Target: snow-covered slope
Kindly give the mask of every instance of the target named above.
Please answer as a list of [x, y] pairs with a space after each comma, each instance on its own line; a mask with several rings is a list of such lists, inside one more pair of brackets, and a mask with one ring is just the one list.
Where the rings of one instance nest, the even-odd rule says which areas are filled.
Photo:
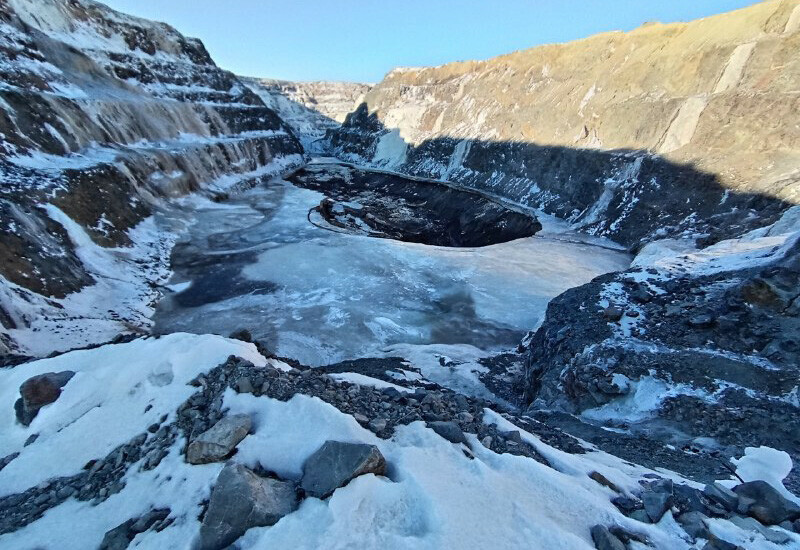
[[[276, 173], [303, 160], [303, 149], [288, 126], [232, 74], [217, 68], [199, 40], [185, 38], [169, 26], [124, 15], [89, 0], [1, 0], [0, 7], [0, 170], [3, 182], [0, 193], [0, 349], [29, 355], [107, 339], [120, 331], [141, 326], [156, 284], [164, 280], [164, 264], [172, 236], [163, 234], [148, 220], [153, 208], [170, 198], [201, 189], [235, 186], [237, 182]], [[9, 330], [37, 330], [36, 346], [9, 339]], [[56, 334], [66, 320], [76, 317], [84, 319], [69, 329], [78, 337], [69, 341]]]
[[[447, 418], [460, 409], [458, 424], [467, 432], [462, 444], [449, 441], [419, 418], [419, 401], [396, 400], [361, 376], [359, 385], [313, 371], [301, 371], [260, 355], [253, 345], [218, 337], [178, 334], [71, 353], [0, 372], [0, 402], [6, 410], [20, 383], [31, 376], [68, 369], [75, 373], [54, 403], [41, 410], [29, 427], [19, 426], [4, 412], [0, 420], [0, 457], [13, 453], [0, 470], [0, 544], [5, 548], [197, 548], [215, 502], [208, 497], [223, 484], [223, 461], [193, 466], [184, 459], [187, 442], [222, 416], [247, 415], [253, 426], [238, 446], [232, 462], [292, 484], [299, 482], [310, 468], [308, 458], [328, 440], [375, 445], [388, 464], [386, 475], [362, 474], [321, 500], [307, 494], [298, 508], [270, 526], [253, 526], [236, 542], [237, 548], [425, 548], [592, 549], [599, 538], [632, 540], [628, 548], [686, 549], [699, 547], [673, 517], [705, 502], [700, 490], [673, 473], [650, 471], [594, 449], [527, 418], [496, 413], [480, 402], [445, 391], [416, 389], [410, 394], [426, 403], [438, 403]], [[789, 548], [770, 541], [736, 517], [706, 518], [702, 539], [719, 537], [755, 550]], [[679, 495], [668, 510], [656, 525], [625, 516], [612, 502], [635, 501], [634, 495], [656, 495], [662, 485]], [[740, 474], [750, 479], [767, 478], [779, 490], [786, 466], [786, 456], [769, 450], [753, 449], [739, 464]], [[389, 403], [388, 411], [406, 415], [388, 432], [373, 421], [388, 412], [369, 403]], [[766, 534], [800, 545], [800, 535], [773, 528]], [[249, 525], [250, 518], [226, 517], [225, 524]], [[239, 504], [255, 497], [239, 486]]]

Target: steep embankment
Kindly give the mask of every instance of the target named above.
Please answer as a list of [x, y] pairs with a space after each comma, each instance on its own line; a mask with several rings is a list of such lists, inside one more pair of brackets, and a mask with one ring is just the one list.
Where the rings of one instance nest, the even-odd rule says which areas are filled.
[[367, 94], [364, 103], [329, 140], [339, 156], [419, 175], [443, 178], [533, 205], [570, 220], [592, 233], [608, 236], [633, 247], [658, 237], [711, 234], [712, 239], [737, 235], [774, 220], [778, 213], [799, 198], [800, 127], [796, 123], [800, 105], [800, 4], [795, 0], [779, 0], [685, 24], [650, 24], [629, 33], [611, 32], [572, 43], [543, 46], [480, 62], [455, 63], [433, 68], [393, 70]]
[[199, 40], [185, 38], [169, 26], [124, 15], [92, 2], [59, 0], [0, 0], [0, 130], [4, 139], [0, 148], [0, 276], [0, 352], [41, 353], [109, 338], [122, 329], [145, 325], [149, 302], [157, 295], [152, 286], [165, 278], [163, 263], [171, 237], [159, 233], [149, 218], [153, 207], [165, 199], [210, 186], [222, 188], [302, 162], [302, 147], [287, 125], [231, 73], [218, 69]]
[[[800, 430], [796, 421], [800, 348], [800, 249], [800, 206], [800, 136], [800, 1], [780, 0], [685, 24], [651, 24], [629, 33], [607, 33], [569, 44], [544, 46], [481, 62], [454, 63], [432, 69], [396, 69], [366, 95], [365, 101], [338, 131], [328, 133], [331, 144], [341, 157], [414, 174], [443, 178], [541, 208], [573, 222], [576, 228], [617, 240], [641, 252], [630, 271], [603, 276], [552, 301], [543, 324], [524, 346], [524, 403], [531, 413], [629, 460], [665, 464], [665, 444], [696, 456], [733, 456], [748, 446], [770, 445], [800, 459]], [[800, 487], [800, 474], [794, 471], [787, 484]]]
[[305, 82], [295, 82], [261, 78], [239, 77], [254, 92], [289, 125], [301, 141], [306, 149], [321, 152], [323, 147], [320, 141], [324, 138], [327, 131], [339, 128], [347, 116], [363, 99], [371, 85], [359, 83], [319, 81]]

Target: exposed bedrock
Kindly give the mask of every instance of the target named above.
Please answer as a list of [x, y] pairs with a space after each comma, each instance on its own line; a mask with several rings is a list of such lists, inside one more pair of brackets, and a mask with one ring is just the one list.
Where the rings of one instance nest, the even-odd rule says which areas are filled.
[[[208, 188], [217, 194], [304, 162], [302, 146], [287, 125], [233, 74], [217, 67], [199, 40], [186, 38], [169, 26], [121, 14], [95, 2], [56, 0], [0, 0], [0, 116], [0, 171], [3, 181], [0, 193], [0, 314], [3, 332], [26, 326], [48, 298], [61, 299], [98, 281], [98, 262], [89, 265], [78, 249], [98, 245], [109, 250], [133, 245], [130, 232], [169, 198]], [[0, 348], [13, 346], [3, 333]]]
[[[557, 425], [564, 420], [555, 411], [577, 414], [584, 422], [603, 425], [674, 445], [693, 452], [741, 453], [743, 447], [764, 445], [787, 451], [797, 461], [800, 457], [800, 425], [797, 421], [800, 354], [800, 244], [794, 244], [772, 261], [757, 266], [706, 273], [688, 272], [665, 278], [663, 270], [638, 268], [600, 277], [588, 284], [565, 292], [550, 303], [545, 320], [528, 345], [525, 372], [526, 400], [533, 410], [547, 410]], [[800, 487], [800, 475], [796, 470], [787, 481], [787, 486]]]
[[390, 174], [357, 169], [338, 164], [311, 164], [293, 174], [289, 179], [296, 185], [319, 191], [328, 195], [314, 212], [334, 228], [373, 236], [432, 245], [458, 247], [475, 247], [495, 244], [533, 235], [542, 228], [534, 214], [513, 210], [497, 201], [477, 193], [463, 190], [432, 181], [414, 180]]
[[453, 63], [434, 68], [396, 69], [368, 92], [361, 107], [349, 116], [342, 128], [327, 134], [333, 151], [341, 158], [416, 175], [444, 179], [534, 206], [569, 220], [590, 233], [608, 236], [633, 248], [661, 237], [702, 238], [703, 243], [736, 236], [769, 222], [798, 199], [800, 133], [794, 121], [800, 105], [798, 45], [797, 0], [777, 0], [689, 23], [647, 25], [629, 33], [613, 32], [566, 44], [543, 46], [479, 62]]

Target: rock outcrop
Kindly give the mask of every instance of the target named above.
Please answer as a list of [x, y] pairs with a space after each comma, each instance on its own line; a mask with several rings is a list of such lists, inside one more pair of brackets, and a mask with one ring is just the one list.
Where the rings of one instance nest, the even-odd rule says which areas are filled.
[[[301, 163], [304, 150], [288, 126], [234, 75], [217, 67], [199, 40], [186, 38], [169, 26], [121, 14], [91, 0], [1, 0], [0, 5], [0, 131], [4, 138], [0, 150], [0, 173], [4, 182], [0, 194], [0, 294], [0, 352], [16, 349], [29, 354], [37, 351], [17, 346], [8, 332], [27, 329], [38, 316], [81, 315], [70, 302], [57, 301], [98, 282], [113, 285], [104, 266], [126, 255], [103, 251], [147, 243], [149, 248], [129, 253], [131, 264], [163, 259], [169, 248], [156, 241], [152, 229], [144, 236], [132, 233], [162, 200], [204, 188], [223, 189]], [[139, 305], [106, 303], [103, 310], [83, 315], [109, 318], [108, 307], [119, 320], [132, 326], [144, 323]], [[154, 297], [151, 286], [160, 282], [156, 269], [134, 288], [144, 305]], [[145, 273], [140, 264], [129, 268]], [[36, 328], [46, 333], [53, 328]]]
[[415, 175], [445, 179], [544, 209], [591, 233], [608, 236], [633, 248], [663, 236], [706, 237], [706, 241], [735, 236], [770, 222], [798, 198], [800, 132], [796, 123], [800, 105], [800, 59], [795, 55], [800, 45], [800, 4], [795, 0], [772, 0], [737, 11], [688, 23], [650, 24], [629, 33], [612, 32], [565, 44], [543, 46], [484, 61], [453, 63], [433, 68], [395, 70], [368, 92], [363, 103], [329, 139], [334, 152], [346, 160], [369, 163]]
[[260, 78], [240, 77], [242, 81], [287, 123], [302, 142], [307, 151], [324, 152], [323, 139], [327, 131], [337, 129], [346, 118], [362, 101], [371, 85], [359, 83], [322, 81], [297, 82]]

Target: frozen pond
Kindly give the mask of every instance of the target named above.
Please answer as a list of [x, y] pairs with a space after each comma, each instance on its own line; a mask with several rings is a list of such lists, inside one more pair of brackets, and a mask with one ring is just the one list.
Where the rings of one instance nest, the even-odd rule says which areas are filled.
[[173, 253], [173, 292], [161, 301], [155, 318], [157, 332], [181, 331], [227, 335], [244, 327], [276, 353], [315, 366], [358, 357], [387, 355], [398, 349], [425, 344], [459, 344], [490, 351], [512, 348], [542, 320], [548, 301], [570, 287], [580, 285], [601, 274], [629, 266], [629, 255], [597, 245], [599, 241], [569, 233], [562, 224], [543, 218], [544, 230], [535, 236], [479, 248], [446, 248], [330, 231], [309, 223], [308, 212], [322, 201], [323, 194], [275, 180], [221, 204], [201, 199], [188, 199], [192, 218], [184, 237]]

